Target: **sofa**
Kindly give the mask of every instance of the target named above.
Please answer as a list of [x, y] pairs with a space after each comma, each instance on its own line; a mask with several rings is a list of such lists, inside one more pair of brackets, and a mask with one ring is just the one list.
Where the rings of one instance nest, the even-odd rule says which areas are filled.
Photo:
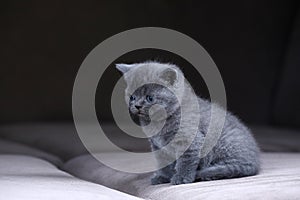
[[[39, 199], [146, 199], [154, 200], [177, 199], [211, 200], [216, 199], [287, 199], [300, 199], [300, 78], [300, 5], [299, 1], [216, 1], [191, 1], [187, 2], [163, 0], [157, 1], [88, 1], [84, 3], [78, 0], [54, 1], [43, 1], [33, 0], [23, 1], [11, 0], [2, 2], [0, 22], [2, 21], [0, 57], [1, 61], [0, 74], [1, 107], [0, 116], [0, 200]], [[86, 56], [95, 46], [108, 37], [128, 29], [145, 26], [153, 26], [169, 28], [185, 33], [200, 43], [209, 53], [218, 67], [224, 81], [229, 109], [250, 127], [260, 147], [262, 167], [258, 175], [247, 177], [213, 181], [206, 181], [174, 186], [169, 184], [151, 185], [150, 180], [151, 173], [127, 173], [113, 169], [98, 161], [82, 144], [72, 120], [72, 89], [75, 77], [80, 65]], [[111, 141], [127, 151], [138, 152], [149, 151], [149, 142], [129, 137], [116, 126], [110, 110], [110, 96], [114, 85], [120, 76], [111, 64], [100, 81], [96, 96], [96, 108], [100, 123]], [[111, 149], [103, 140], [99, 140], [94, 154], [105, 155], [108, 160], [119, 165], [142, 170], [152, 163], [148, 160], [135, 160]], [[184, 65], [186, 61], [168, 53], [149, 49], [144, 51], [136, 51], [120, 57], [116, 61], [135, 62], [156, 58]], [[204, 97], [208, 96], [201, 79], [188, 67], [182, 66], [193, 85]]]
[[[273, 129], [269, 127], [254, 126], [252, 130], [263, 152], [261, 156], [262, 166], [261, 172], [255, 176], [223, 180], [199, 182], [189, 184], [173, 186], [169, 184], [158, 185], [154, 186], [150, 184], [151, 173], [127, 173], [113, 169], [100, 162], [86, 151], [77, 134], [73, 124], [40, 123], [36, 124], [5, 125], [0, 128], [0, 178], [1, 191], [0, 199], [69, 199], [151, 199], [155, 200], [168, 199], [283, 199], [297, 199], [300, 195], [300, 136], [299, 132], [286, 129]], [[117, 162], [119, 166], [126, 165], [133, 168], [142, 169], [151, 164], [149, 160], [134, 160], [123, 153], [115, 152], [105, 147], [104, 141], [99, 141], [99, 147], [98, 152], [104, 154], [113, 162]], [[132, 151], [144, 151], [148, 148], [147, 144], [135, 145], [136, 143], [120, 137], [113, 125], [105, 124], [107, 130], [111, 130], [109, 133], [112, 138], [116, 137], [121, 140], [125, 148]]]

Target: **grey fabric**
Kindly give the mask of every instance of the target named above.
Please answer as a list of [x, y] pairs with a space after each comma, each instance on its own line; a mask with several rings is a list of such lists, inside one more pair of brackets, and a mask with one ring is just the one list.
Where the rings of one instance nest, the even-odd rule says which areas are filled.
[[[46, 124], [40, 123], [34, 124], [20, 124], [0, 126], [0, 137], [40, 149], [58, 156], [64, 160], [68, 160], [74, 157], [87, 153], [85, 148], [79, 138], [73, 124], [69, 123], [48, 123]], [[277, 128], [269, 126], [250, 126], [258, 142], [261, 149], [265, 151], [296, 151], [300, 152], [300, 131], [296, 130]], [[134, 151], [148, 151], [150, 146], [148, 142], [144, 140], [138, 142], [135, 140], [131, 140], [126, 134], [122, 132], [115, 126], [110, 123], [103, 124], [104, 131], [111, 141], [115, 142], [115, 144], [127, 150]], [[103, 141], [99, 141], [98, 151], [103, 152], [108, 152], [112, 149], [106, 145]]]
[[[89, 155], [84, 155], [73, 159], [65, 164], [64, 169], [74, 175], [83, 179], [87, 180], [112, 188], [140, 197], [153, 200], [163, 200], [168, 199], [172, 200], [193, 199], [205, 200], [234, 199], [240, 200], [241, 199], [264, 199], [268, 200], [279, 199], [297, 199], [300, 195], [300, 153], [295, 154], [291, 153], [264, 153], [262, 156], [262, 170], [260, 174], [255, 176], [233, 179], [202, 182], [176, 186], [172, 186], [168, 184], [154, 186], [150, 185], [150, 174], [130, 174], [114, 170], [102, 164]], [[119, 162], [119, 166], [125, 165], [129, 165], [135, 168], [145, 167], [147, 160], [140, 162], [136, 160], [126, 160], [126, 155], [121, 154], [107, 153], [111, 158], [111, 161]], [[121, 157], [124, 159], [115, 160]]]
[[[71, 160], [64, 165], [64, 169], [83, 179], [98, 183], [127, 193], [150, 199], [180, 199], [184, 198], [189, 199], [211, 199], [225, 197], [225, 199], [244, 199], [245, 196], [251, 199], [258, 199], [262, 196], [267, 198], [292, 199], [295, 195], [299, 195], [298, 190], [294, 189], [300, 184], [295, 180], [299, 178], [299, 154], [286, 154], [276, 153], [276, 154], [263, 154], [263, 173], [257, 176], [238, 179], [204, 182], [180, 186], [172, 186], [167, 185], [155, 186], [149, 186], [149, 178], [150, 174], [131, 174], [119, 172], [111, 169], [95, 161], [91, 156], [85, 155], [77, 157]], [[72, 124], [30, 124], [26, 125], [14, 125], [0, 126], [0, 136], [9, 139], [28, 145], [21, 145], [10, 141], [0, 140], [0, 152], [8, 154], [19, 154], [20, 152], [45, 159], [55, 163], [55, 158], [54, 160], [42, 151], [38, 151], [31, 147], [36, 147], [68, 159], [86, 152], [80, 141]], [[4, 166], [4, 172], [0, 174], [1, 177], [0, 182], [2, 192], [2, 185], [8, 185], [3, 189], [7, 190], [5, 195], [12, 195], [12, 190], [19, 190], [21, 195], [29, 199], [33, 196], [29, 187], [38, 188], [35, 190], [42, 193], [48, 191], [55, 194], [54, 190], [60, 191], [59, 196], [64, 194], [59, 188], [64, 186], [53, 173], [48, 173], [48, 167], [34, 167], [35, 164], [47, 162], [35, 158], [20, 156], [0, 155], [0, 166]], [[257, 138], [261, 148], [265, 151], [289, 151], [300, 152], [300, 144], [299, 131], [261, 126], [251, 126], [255, 137]], [[99, 141], [99, 151], [105, 152], [115, 162], [122, 160], [121, 165], [130, 165], [131, 168], [142, 168], [147, 166], [147, 161], [138, 162], [131, 160], [127, 160], [123, 154], [109, 153], [110, 149], [104, 144]], [[134, 149], [144, 150], [148, 148], [147, 144], [137, 144], [129, 141], [118, 134], [116, 128], [110, 124], [105, 124], [107, 134], [116, 139], [120, 139], [120, 143], [125, 147]], [[79, 186], [75, 188], [76, 192], [72, 191], [65, 194], [77, 194], [77, 190], [82, 192], [86, 190], [87, 195], [91, 195], [89, 191], [89, 186]], [[9, 181], [7, 178], [9, 173], [9, 166], [13, 166], [14, 175], [9, 175]], [[41, 172], [41, 174], [32, 176], [30, 168], [37, 173]], [[37, 181], [30, 185], [26, 185], [31, 181]], [[58, 184], [59, 187], [54, 187], [52, 184]], [[23, 174], [15, 174], [21, 170]], [[53, 165], [50, 169], [57, 170]], [[23, 186], [19, 189], [18, 183]], [[45, 194], [44, 199], [50, 194]], [[13, 156], [13, 160], [7, 159]], [[14, 196], [16, 199], [21, 196]], [[32, 166], [27, 167], [30, 163]], [[49, 163], [45, 166], [50, 166]]]
[[58, 169], [53, 165], [43, 160], [28, 156], [6, 155], [0, 155], [0, 199], [2, 200], [6, 199], [13, 200], [49, 200], [66, 200], [68, 199], [85, 200], [91, 199], [96, 200], [123, 200], [138, 199], [138, 198], [113, 190], [103, 186], [80, 180]]
[[63, 162], [62, 161], [59, 157], [56, 156], [38, 149], [22, 144], [11, 141], [0, 139], [0, 155], [3, 154], [23, 155], [27, 155], [32, 156], [46, 160], [53, 164], [57, 166], [61, 166]]
[[251, 126], [252, 131], [262, 151], [273, 152], [300, 152], [300, 130], [295, 129], [277, 128], [270, 126]]
[[58, 156], [64, 160], [87, 152], [78, 137], [76, 133], [75, 127], [70, 123], [59, 123], [57, 124], [53, 123], [49, 124], [45, 123], [35, 123], [31, 124], [24, 124], [4, 125], [0, 126], [0, 137], [11, 140], [31, 146], [54, 154]]
[[[71, 123], [34, 123], [30, 124], [24, 124], [4, 125], [0, 126], [0, 137], [11, 140], [31, 146], [51, 153], [58, 156], [64, 160], [67, 160], [82, 154], [87, 153], [87, 151], [81, 141], [76, 131], [75, 126]], [[147, 141], [142, 142], [138, 142], [132, 141], [128, 139], [127, 135], [123, 133], [116, 127], [109, 123], [108, 123], [103, 126], [103, 128], [108, 135], [111, 140], [116, 142], [117, 145], [127, 150], [136, 151], [143, 151], [149, 149], [149, 145]], [[96, 151], [111, 151], [111, 149], [104, 141], [99, 141]]]

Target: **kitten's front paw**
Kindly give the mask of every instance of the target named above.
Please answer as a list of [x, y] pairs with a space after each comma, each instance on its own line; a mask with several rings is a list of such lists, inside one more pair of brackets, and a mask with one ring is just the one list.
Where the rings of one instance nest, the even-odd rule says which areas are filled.
[[194, 182], [194, 179], [180, 175], [181, 174], [176, 174], [172, 177], [171, 182], [172, 185], [177, 185], [190, 183]]
[[157, 175], [155, 176], [151, 179], [151, 183], [152, 185], [156, 185], [161, 184], [168, 183], [171, 181], [169, 179], [162, 176]]

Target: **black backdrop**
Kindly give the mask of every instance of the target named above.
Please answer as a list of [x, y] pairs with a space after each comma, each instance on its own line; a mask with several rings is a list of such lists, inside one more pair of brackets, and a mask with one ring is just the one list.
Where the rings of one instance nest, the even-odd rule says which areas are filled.
[[[186, 34], [199, 42], [208, 52], [217, 64], [225, 82], [229, 109], [245, 121], [250, 123], [280, 125], [298, 127], [300, 123], [299, 111], [300, 93], [298, 76], [300, 72], [298, 54], [300, 48], [299, 39], [299, 4], [297, 0], [291, 1], [261, 0], [238, 1], [178, 1], [174, 0], [132, 1], [86, 1], [70, 0], [60, 1], [56, 0], [50, 1], [26, 0], [28, 1], [7, 0], [1, 1], [0, 12], [1, 31], [0, 36], [0, 80], [1, 102], [0, 123], [8, 123], [38, 121], [61, 121], [72, 120], [71, 103], [73, 83], [78, 69], [85, 56], [99, 43], [109, 37], [122, 31], [133, 28], [147, 26], [156, 26], [174, 29]], [[195, 77], [190, 65], [178, 56], [156, 50], [140, 50], [121, 57], [117, 61], [132, 62], [155, 59], [177, 63], [183, 68], [189, 78], [202, 96], [208, 97], [207, 91], [204, 84], [199, 76]], [[103, 120], [111, 120], [109, 109], [109, 96], [113, 84], [108, 81], [116, 81], [120, 76], [111, 65], [99, 85], [96, 100], [97, 111], [102, 113]]]

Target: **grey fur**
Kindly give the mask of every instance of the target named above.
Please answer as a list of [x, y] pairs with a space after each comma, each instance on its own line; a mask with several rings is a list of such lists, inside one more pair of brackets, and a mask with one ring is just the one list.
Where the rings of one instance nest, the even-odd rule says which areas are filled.
[[[127, 84], [126, 93], [126, 98], [128, 101], [130, 94], [136, 98], [129, 100], [129, 111], [133, 119], [142, 126], [146, 125], [150, 123], [149, 110], [153, 104], [158, 104], [166, 110], [167, 114], [165, 125], [159, 133], [149, 139], [153, 151], [160, 149], [171, 141], [177, 133], [180, 126], [184, 133], [184, 137], [179, 140], [168, 151], [155, 155], [158, 163], [166, 162], [175, 156], [177, 161], [155, 172], [151, 182], [153, 184], [171, 183], [175, 185], [180, 184], [191, 183], [195, 181], [203, 181], [248, 176], [257, 174], [260, 168], [259, 153], [259, 149], [249, 129], [234, 116], [231, 113], [227, 112], [225, 123], [220, 136], [216, 144], [208, 154], [202, 158], [199, 156], [202, 148], [209, 124], [211, 103], [198, 97], [198, 106], [193, 105], [188, 98], [192, 92], [185, 87], [186, 83], [182, 80], [183, 74], [179, 68], [174, 65], [154, 62], [146, 62], [132, 65], [118, 64], [117, 67], [124, 75]], [[136, 84], [145, 83], [149, 82], [149, 80], [157, 82], [163, 81], [168, 83], [173, 90], [167, 88], [157, 84], [146, 84], [134, 91], [132, 91]], [[200, 122], [197, 133], [190, 132], [190, 124], [193, 123], [194, 116], [200, 112]], [[180, 157], [176, 157], [177, 151], [181, 149], [182, 144], [186, 142], [188, 138], [193, 138], [193, 142], [190, 146]], [[180, 106], [188, 110], [190, 114], [187, 121], [180, 124], [181, 111]], [[154, 98], [153, 102], [146, 101], [147, 95]], [[173, 94], [177, 94], [178, 98]], [[139, 110], [136, 106], [140, 106]]]

